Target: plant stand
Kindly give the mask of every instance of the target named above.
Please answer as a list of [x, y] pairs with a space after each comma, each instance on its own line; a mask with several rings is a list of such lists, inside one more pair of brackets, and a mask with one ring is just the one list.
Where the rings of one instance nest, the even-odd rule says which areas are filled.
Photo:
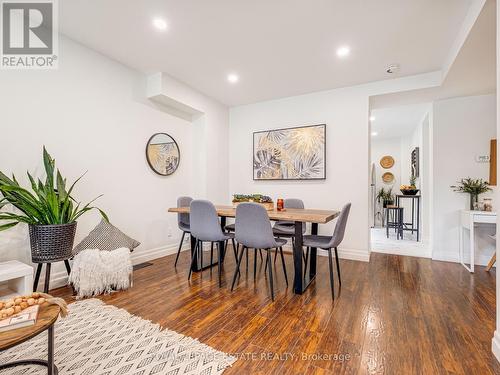
[[[50, 281], [51, 267], [52, 263], [45, 263], [46, 265], [46, 270], [44, 284], [44, 288], [43, 292], [48, 293], [50, 289]], [[40, 276], [42, 269], [44, 263], [38, 263], [34, 281], [33, 286], [33, 291], [37, 291]], [[69, 259], [65, 259], [64, 262], [68, 276], [70, 275], [71, 271], [70, 265], [69, 263]]]

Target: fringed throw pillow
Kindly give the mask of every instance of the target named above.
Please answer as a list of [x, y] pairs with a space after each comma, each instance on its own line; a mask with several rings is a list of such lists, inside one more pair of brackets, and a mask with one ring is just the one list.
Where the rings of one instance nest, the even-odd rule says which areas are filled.
[[85, 249], [78, 253], [74, 258], [72, 267], [68, 282], [73, 285], [78, 298], [89, 297], [118, 290], [128, 289], [131, 285], [132, 265], [130, 257], [130, 249], [123, 247], [109, 251], [102, 251], [98, 249]]

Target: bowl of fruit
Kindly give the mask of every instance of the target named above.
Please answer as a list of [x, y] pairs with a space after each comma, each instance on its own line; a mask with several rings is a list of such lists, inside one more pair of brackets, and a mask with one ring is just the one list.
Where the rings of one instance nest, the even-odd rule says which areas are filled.
[[272, 199], [268, 196], [260, 194], [253, 194], [249, 195], [239, 194], [235, 194], [234, 193], [232, 202], [234, 207], [235, 207], [239, 204], [245, 202], [251, 202], [259, 204], [266, 208], [269, 211], [274, 209], [274, 204]]
[[415, 195], [419, 192], [419, 188], [418, 190], [415, 185], [401, 185], [400, 187], [400, 191], [401, 191], [403, 195]]

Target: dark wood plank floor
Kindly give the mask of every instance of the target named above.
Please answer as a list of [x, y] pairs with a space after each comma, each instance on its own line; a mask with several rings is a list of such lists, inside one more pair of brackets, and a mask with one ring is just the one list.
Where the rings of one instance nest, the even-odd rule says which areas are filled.
[[[330, 295], [327, 258], [319, 258], [318, 277], [313, 286], [302, 296], [293, 295], [291, 285], [286, 287], [279, 260], [275, 267], [276, 300], [271, 302], [263, 265], [259, 261], [255, 282], [251, 256], [248, 275], [244, 270], [237, 288], [232, 294], [229, 289], [234, 266], [232, 251], [228, 251], [222, 289], [217, 286], [217, 269], [196, 274], [191, 282], [187, 282], [188, 254], [183, 252], [176, 271], [173, 266], [175, 255], [153, 261], [153, 265], [136, 271], [134, 275], [134, 286], [129, 290], [102, 297], [104, 301], [178, 332], [199, 339], [217, 349], [238, 355], [240, 359], [224, 374], [500, 374], [500, 367], [491, 352], [491, 341], [495, 327], [495, 270], [487, 274], [481, 266], [473, 276], [458, 264], [433, 261], [426, 259], [372, 253], [370, 263], [341, 260], [342, 286], [340, 295], [332, 302]], [[52, 293], [73, 300], [70, 288], [60, 288]], [[293, 275], [292, 256], [285, 255], [289, 276]]]

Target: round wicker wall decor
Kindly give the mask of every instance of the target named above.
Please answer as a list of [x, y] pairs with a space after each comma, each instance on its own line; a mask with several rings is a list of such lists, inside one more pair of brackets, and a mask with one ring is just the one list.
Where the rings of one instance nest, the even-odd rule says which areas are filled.
[[394, 180], [394, 176], [391, 172], [387, 172], [382, 175], [382, 179], [384, 183], [389, 184], [393, 182]]
[[394, 160], [392, 156], [388, 155], [384, 156], [380, 159], [380, 164], [384, 169], [388, 169], [394, 166]]

